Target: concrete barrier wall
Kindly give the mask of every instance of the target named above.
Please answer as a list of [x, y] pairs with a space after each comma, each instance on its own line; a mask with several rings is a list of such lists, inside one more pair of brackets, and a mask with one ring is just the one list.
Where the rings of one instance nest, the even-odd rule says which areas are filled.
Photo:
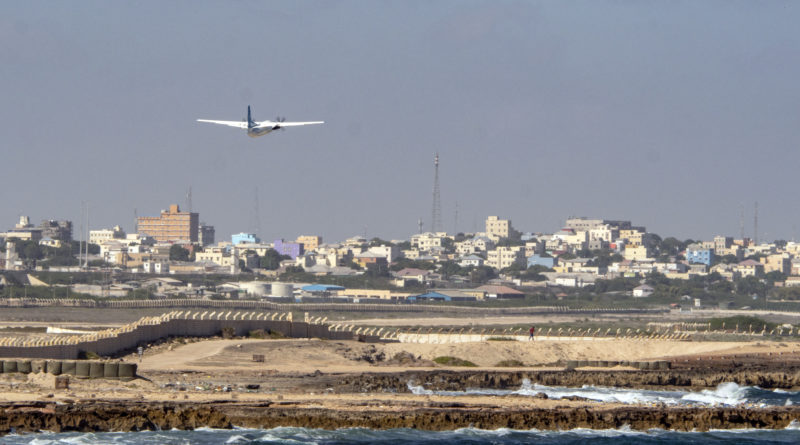
[[16, 360], [3, 360], [0, 366], [0, 373], [20, 373], [24, 374], [45, 372], [55, 375], [69, 375], [81, 378], [106, 378], [113, 379], [120, 378], [127, 379], [136, 377], [137, 365], [132, 363], [96, 361], [69, 361], [53, 360], [39, 362], [26, 359], [20, 359]]
[[353, 339], [352, 331], [331, 331], [330, 326], [317, 319], [316, 323], [291, 321], [291, 314], [221, 311], [174, 311], [158, 317], [145, 317], [136, 322], [118, 328], [77, 336], [27, 340], [16, 338], [4, 339], [0, 338], [0, 357], [21, 357], [35, 359], [77, 359], [84, 353], [90, 352], [103, 356], [111, 355], [126, 350], [132, 350], [138, 347], [167, 337], [206, 337], [218, 335], [229, 328], [238, 336], [247, 336], [252, 331], [261, 330], [267, 333], [277, 333], [284, 337], [295, 338]]

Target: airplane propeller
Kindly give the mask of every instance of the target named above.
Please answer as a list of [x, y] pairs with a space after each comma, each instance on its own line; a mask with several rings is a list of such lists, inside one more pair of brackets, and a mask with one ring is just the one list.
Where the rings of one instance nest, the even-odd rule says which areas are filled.
[[[275, 122], [278, 123], [286, 122], [285, 121], [286, 119], [287, 118], [278, 116], [278, 117], [275, 118]], [[282, 130], [285, 130], [285, 128], [281, 126], [278, 127]]]

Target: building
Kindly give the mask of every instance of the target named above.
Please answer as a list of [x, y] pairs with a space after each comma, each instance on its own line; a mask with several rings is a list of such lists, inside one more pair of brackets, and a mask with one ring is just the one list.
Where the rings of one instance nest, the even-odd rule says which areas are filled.
[[543, 266], [549, 268], [553, 268], [555, 264], [555, 258], [551, 257], [543, 257], [539, 255], [533, 255], [528, 257], [527, 264], [529, 268], [536, 265]]
[[633, 297], [640, 298], [649, 297], [654, 292], [654, 288], [646, 284], [643, 284], [633, 289]]
[[277, 251], [280, 255], [286, 255], [290, 256], [293, 261], [299, 256], [303, 254], [305, 250], [303, 244], [295, 242], [287, 242], [282, 239], [276, 239], [273, 244], [273, 249]]
[[489, 216], [487, 219], [485, 224], [486, 228], [485, 232], [487, 237], [494, 241], [497, 241], [502, 238], [509, 238], [516, 234], [516, 232], [513, 228], [511, 220], [504, 220], [500, 219], [496, 216]]
[[743, 277], [752, 276], [758, 277], [763, 276], [764, 272], [764, 265], [758, 262], [751, 259], [749, 259], [741, 262], [734, 266], [733, 269], [734, 271], [739, 273], [739, 276]]
[[110, 229], [90, 230], [89, 237], [89, 241], [91, 244], [95, 244], [99, 245], [107, 241], [122, 239], [126, 239], [126, 235], [124, 231], [121, 227], [117, 225]]
[[478, 287], [474, 290], [484, 292], [486, 298], [509, 299], [517, 299], [524, 298], [525, 294], [512, 288], [506, 286], [498, 285], [486, 285]]
[[40, 227], [42, 231], [42, 237], [66, 242], [72, 241], [72, 222], [67, 220], [42, 220]]
[[426, 252], [436, 248], [442, 247], [442, 240], [446, 235], [442, 233], [425, 232], [427, 233], [417, 234], [413, 235], [410, 240], [410, 244], [418, 249], [419, 251]]
[[625, 246], [624, 254], [624, 258], [628, 260], [639, 261], [647, 259], [650, 255], [650, 251], [647, 247], [639, 245], [632, 245], [630, 244]]
[[607, 226], [617, 231], [631, 228], [631, 221], [596, 219], [591, 219], [584, 217], [571, 217], [566, 220], [564, 227], [579, 231], [587, 231], [603, 226]]
[[687, 246], [685, 258], [691, 264], [703, 264], [710, 267], [714, 259], [714, 249], [705, 248], [701, 243], [694, 243]]
[[526, 265], [526, 259], [524, 255], [524, 248], [520, 246], [508, 247], [502, 246], [488, 252], [487, 253], [487, 259], [485, 263], [488, 266], [500, 270], [515, 265]]
[[232, 235], [231, 242], [233, 246], [240, 244], [257, 244], [262, 241], [254, 234], [250, 233], [240, 233]]
[[760, 258], [760, 262], [764, 265], [764, 274], [776, 271], [786, 275], [790, 275], [792, 270], [792, 263], [790, 255], [785, 253], [773, 254]]
[[458, 260], [459, 266], [464, 267], [481, 267], [484, 263], [484, 259], [481, 257], [473, 254], [473, 255], [464, 256]]
[[142, 235], [147, 235], [151, 236], [158, 242], [185, 242], [194, 243], [198, 242], [199, 221], [199, 217], [198, 213], [190, 212], [182, 212], [177, 204], [171, 204], [168, 210], [162, 210], [161, 215], [157, 217], [139, 217], [137, 221], [138, 233]]
[[215, 230], [214, 226], [206, 225], [205, 223], [201, 222], [198, 229], [198, 243], [202, 246], [206, 246], [211, 245], [215, 243]]
[[13, 228], [4, 233], [0, 233], [0, 237], [7, 239], [18, 239], [24, 241], [38, 241], [42, 239], [42, 228], [37, 228], [30, 224], [29, 217], [27, 216], [20, 216], [19, 223]]
[[299, 236], [296, 240], [296, 242], [302, 244], [306, 252], [314, 250], [322, 243], [322, 236], [306, 235], [302, 235], [304, 236]]

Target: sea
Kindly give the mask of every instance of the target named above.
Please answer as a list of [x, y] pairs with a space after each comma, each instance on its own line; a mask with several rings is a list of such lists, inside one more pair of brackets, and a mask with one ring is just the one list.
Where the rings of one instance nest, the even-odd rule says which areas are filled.
[[[104, 433], [55, 433], [11, 434], [0, 438], [0, 444], [34, 444], [39, 445], [72, 444], [199, 444], [326, 444], [414, 444], [423, 445], [462, 444], [474, 445], [551, 444], [555, 445], [572, 444], [800, 444], [800, 422], [793, 422], [785, 428], [778, 430], [714, 430], [706, 432], [683, 432], [654, 429], [647, 431], [634, 431], [629, 428], [606, 430], [579, 429], [559, 431], [460, 428], [450, 431], [426, 431], [411, 429], [376, 430], [361, 428], [347, 428], [332, 430], [290, 427], [267, 429], [248, 429], [238, 428], [227, 430], [202, 428], [191, 431], [114, 432]], [[754, 407], [787, 406], [800, 404], [800, 392], [765, 389], [725, 382], [714, 389], [697, 391], [664, 391], [588, 386], [577, 388], [544, 386], [525, 381], [519, 389], [501, 390], [475, 388], [462, 391], [432, 391], [409, 381], [408, 387], [413, 393], [422, 395], [475, 396], [499, 396], [512, 394], [524, 397], [544, 393], [552, 400], [576, 395], [594, 401], [630, 404], [681, 406], [733, 406]]]
[[325, 430], [301, 428], [247, 429], [218, 430], [214, 429], [199, 429], [192, 431], [165, 431], [118, 433], [41, 433], [0, 437], [0, 443], [11, 444], [53, 445], [58, 444], [155, 444], [163, 445], [262, 444], [318, 444], [322, 445], [349, 444], [400, 444], [433, 445], [452, 444], [485, 445], [543, 444], [552, 445], [579, 444], [735, 444], [800, 444], [800, 424], [794, 424], [782, 430], [722, 430], [703, 432], [680, 432], [657, 430], [638, 432], [627, 429], [602, 430], [580, 429], [564, 431], [512, 430], [508, 429], [484, 430], [469, 428], [438, 432], [407, 429], [373, 430], [360, 428]]
[[503, 390], [474, 388], [461, 391], [442, 391], [430, 390], [411, 382], [407, 383], [410, 392], [419, 395], [468, 396], [501, 396], [508, 395], [533, 396], [543, 393], [550, 399], [559, 399], [575, 396], [599, 402], [630, 404], [651, 404], [655, 405], [712, 407], [729, 406], [759, 407], [778, 406], [789, 406], [800, 404], [800, 392], [777, 389], [768, 390], [753, 386], [741, 386], [732, 382], [723, 383], [714, 389], [697, 391], [663, 390], [650, 390], [595, 386], [570, 387], [546, 386], [533, 383], [526, 379], [518, 389]]

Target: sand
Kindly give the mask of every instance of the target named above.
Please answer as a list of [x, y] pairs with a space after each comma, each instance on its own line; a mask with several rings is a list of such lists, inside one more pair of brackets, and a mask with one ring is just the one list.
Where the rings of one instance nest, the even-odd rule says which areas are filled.
[[[404, 343], [368, 344], [351, 341], [337, 341], [309, 339], [277, 340], [211, 340], [181, 345], [154, 355], [146, 354], [139, 367], [140, 372], [189, 370], [194, 371], [222, 370], [241, 371], [271, 370], [279, 372], [309, 373], [318, 370], [322, 372], [395, 372], [406, 368], [381, 364], [399, 353], [407, 353], [426, 361], [442, 356], [452, 356], [472, 361], [480, 367], [493, 367], [501, 361], [516, 360], [528, 366], [545, 367], [569, 360], [652, 360], [697, 354], [705, 355], [752, 351], [762, 352], [800, 349], [796, 343], [777, 343], [729, 342], [696, 342], [657, 340], [635, 340], [625, 339], [597, 341], [536, 341], [530, 342], [500, 341], [448, 344], [422, 344]], [[266, 358], [264, 363], [253, 362], [254, 354], [263, 354]]]

